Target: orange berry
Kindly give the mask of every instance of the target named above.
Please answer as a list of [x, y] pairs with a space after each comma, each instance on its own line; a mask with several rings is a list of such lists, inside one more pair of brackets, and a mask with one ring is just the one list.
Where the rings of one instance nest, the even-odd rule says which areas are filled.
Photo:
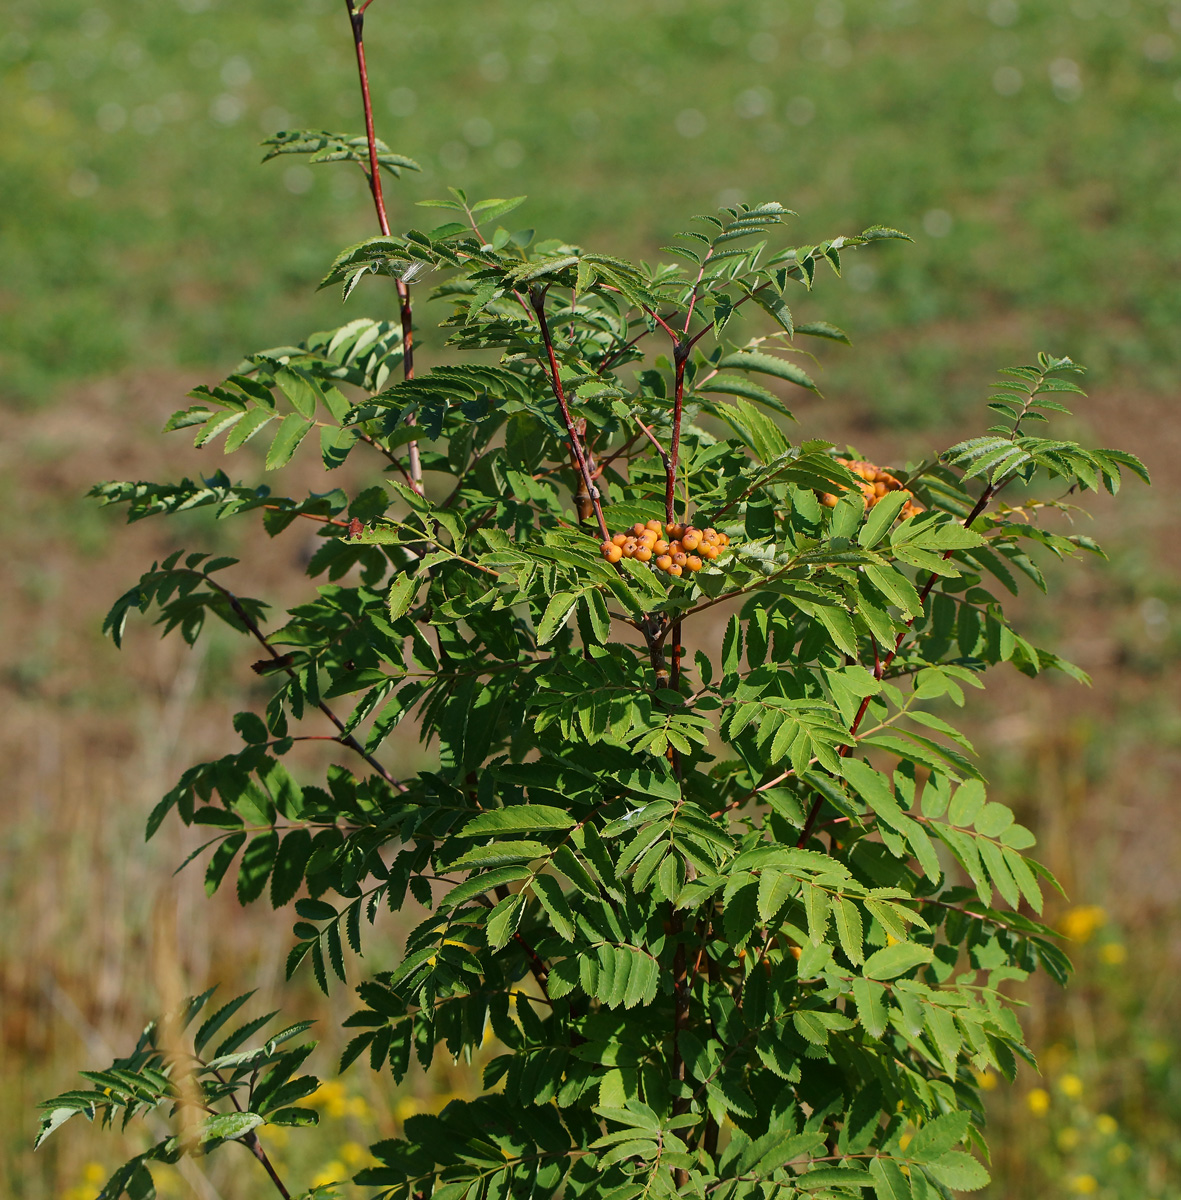
[[668, 568], [668, 573], [676, 577], [680, 577], [682, 574], [682, 566], [675, 563]]
[[684, 525], [675, 523], [670, 523], [665, 525], [665, 529], [670, 538], [679, 538], [684, 531]]
[[681, 542], [678, 540], [672, 540], [669, 544], [669, 552], [675, 554], [681, 551]]
[[646, 527], [642, 522], [636, 522], [632, 528], [632, 535], [638, 538], [644, 531]]
[[708, 543], [701, 547], [701, 554], [711, 561], [719, 557], [721, 552], [717, 546]]
[[701, 543], [701, 534], [695, 530], [688, 530], [681, 539], [682, 548], [687, 551], [692, 551], [697, 549]]
[[834, 508], [838, 502], [838, 498], [835, 494], [825, 493], [820, 496], [820, 502], [823, 507]]
[[696, 572], [700, 570], [703, 564], [701, 558], [695, 555], [691, 555], [687, 559], [686, 565], [691, 572]]
[[642, 544], [647, 545], [651, 547], [657, 542], [657, 536], [652, 530], [645, 530], [638, 540]]
[[628, 536], [623, 533], [618, 533], [613, 536], [612, 541], [616, 546], [622, 547], [624, 543], [628, 540]]
[[658, 535], [663, 532], [663, 527], [660, 521], [656, 520], [652, 520], [647, 523], [646, 528]]
[[623, 556], [622, 550], [619, 546], [612, 543], [605, 543], [602, 550], [603, 556], [608, 562], [614, 564], [619, 562]]
[[875, 493], [879, 498], [886, 494], [888, 489], [886, 483], [879, 480], [878, 482], [874, 483], [874, 489]]
[[628, 539], [624, 544], [622, 548], [623, 552], [626, 557], [633, 557], [638, 547], [638, 543], [633, 539]]
[[652, 557], [652, 552], [649, 546], [645, 544], [641, 544], [635, 552], [633, 557], [642, 562], [648, 562]]
[[719, 543], [722, 548], [728, 547], [730, 539], [724, 532], [719, 535]]
[[688, 556], [681, 551], [673, 552], [672, 560], [675, 565], [680, 567], [684, 567], [688, 560]]
[[667, 554], [661, 554], [655, 561], [658, 568], [667, 571], [672, 567], [672, 558]]
[[662, 540], [657, 540], [652, 547], [654, 553], [658, 555], [663, 555], [669, 553], [669, 542]]

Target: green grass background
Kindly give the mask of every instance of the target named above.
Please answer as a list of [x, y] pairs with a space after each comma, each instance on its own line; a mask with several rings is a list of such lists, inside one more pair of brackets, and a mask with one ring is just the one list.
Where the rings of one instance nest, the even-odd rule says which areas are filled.
[[[801, 243], [883, 222], [915, 238], [856, 258], [798, 309], [847, 327], [856, 348], [824, 353], [819, 376], [827, 407], [801, 410], [805, 428], [895, 459], [979, 425], [979, 402], [995, 366], [1047, 349], [1087, 363], [1092, 396], [1075, 429], [1146, 456], [1160, 485], [1099, 510], [1113, 564], [1073, 579], [1055, 607], [1029, 619], [1095, 674], [1095, 689], [1000, 684], [976, 731], [992, 777], [1038, 832], [1072, 895], [1057, 916], [1103, 904], [1078, 952], [1081, 982], [1067, 995], [1031, 988], [1030, 1031], [1044, 1054], [1048, 1108], [1027, 1099], [1036, 1079], [994, 1091], [996, 1197], [1092, 1195], [1142, 1200], [1181, 1196], [1181, 1060], [1176, 1033], [1178, 823], [1172, 809], [1181, 743], [1176, 704], [1178, 555], [1171, 474], [1181, 438], [1176, 410], [1181, 306], [1181, 3], [1140, 0], [374, 0], [367, 32], [379, 133], [425, 168], [387, 187], [394, 228], [435, 222], [413, 203], [461, 184], [472, 196], [529, 194], [512, 221], [598, 249], [652, 258], [693, 211], [775, 198], [798, 210]], [[149, 439], [191, 381], [231, 368], [242, 352], [341, 322], [338, 294], [312, 292], [337, 249], [374, 231], [360, 172], [284, 159], [257, 167], [262, 137], [291, 126], [360, 131], [358, 95], [343, 4], [328, 0], [48, 0], [36, 5], [0, 4], [0, 395], [7, 426], [0, 463], [1, 551], [15, 569], [0, 603], [5, 709], [0, 896], [11, 915], [0, 935], [2, 1190], [15, 1198], [87, 1197], [87, 1158], [113, 1166], [112, 1148], [71, 1129], [37, 1159], [28, 1154], [32, 1100], [69, 1086], [71, 1071], [123, 1043], [167, 984], [170, 945], [187, 983], [253, 978], [274, 994], [286, 924], [221, 908], [225, 937], [203, 932], [199, 880], [157, 890], [182, 846], [137, 846], [146, 807], [188, 760], [221, 746], [231, 705], [248, 689], [237, 647], [218, 640], [200, 661], [155, 647], [146, 633], [118, 663], [96, 634], [97, 613], [175, 534], [167, 530], [120, 533], [77, 499], [97, 474], [195, 472], [205, 465]], [[326, 1105], [324, 1133], [285, 1153], [302, 1186], [420, 1105], [471, 1085], [462, 1071], [399, 1093], [357, 1079]], [[162, 1195], [264, 1196], [262, 1179], [216, 1169], [205, 1182], [172, 1178]], [[277, 580], [291, 564], [270, 554], [254, 573]], [[378, 291], [351, 300], [348, 313], [372, 311]], [[424, 361], [440, 353], [425, 330]], [[348, 1013], [346, 993], [324, 1015]]]

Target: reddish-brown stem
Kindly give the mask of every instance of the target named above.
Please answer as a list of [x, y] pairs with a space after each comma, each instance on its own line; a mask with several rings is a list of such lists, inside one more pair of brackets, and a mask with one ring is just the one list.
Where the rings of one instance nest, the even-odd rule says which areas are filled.
[[[217, 592], [224, 598], [247, 630], [285, 672], [293, 679], [297, 674], [288, 663], [286, 656], [279, 653], [246, 610], [236, 595], [208, 575], [201, 572], [196, 572]], [[401, 792], [409, 791], [408, 786], [391, 775], [388, 770], [370, 754], [352, 734], [348, 733], [344, 723], [323, 700], [317, 702], [317, 707], [336, 726], [340, 733], [339, 742], [356, 753], [394, 789]]]
[[[243, 1143], [260, 1163], [277, 1189], [283, 1200], [290, 1200], [291, 1195], [282, 1181], [262, 1146], [256, 1133], [252, 1131], [241, 1139]], [[229, 1096], [236, 1111], [243, 1112], [242, 1107], [235, 1092], [231, 1091]], [[224, 1083], [224, 1077], [217, 1071], [212, 1072], [220, 1083]]]
[[674, 347], [675, 378], [674, 389], [674, 405], [672, 435], [669, 454], [666, 463], [666, 486], [665, 499], [667, 520], [671, 525], [675, 520], [674, 511], [676, 475], [679, 463], [679, 451], [683, 408], [685, 367], [689, 352], [689, 346], [681, 340], [677, 340]]
[[621, 457], [625, 456], [640, 434], [634, 434], [624, 442], [622, 446], [607, 457], [601, 460], [595, 473], [596, 478], [602, 475], [606, 468]]
[[[322, 515], [304, 512], [293, 514], [298, 517], [312, 520], [320, 523], [332, 525], [348, 529], [350, 525], [349, 521], [343, 520]], [[265, 511], [286, 512], [281, 506], [276, 504], [268, 504], [262, 506]]]
[[[876, 641], [874, 646], [875, 658], [875, 678], [880, 680], [896, 656], [906, 636], [912, 628], [918, 616], [925, 608], [925, 603], [939, 576], [933, 571], [926, 581], [919, 595], [919, 610], [905, 622], [905, 626], [898, 634], [894, 644], [884, 660], [879, 661]], [[983, 512], [993, 497], [1004, 485], [989, 484], [963, 523], [968, 529]], [[811, 808], [797, 844], [801, 849], [807, 845], [823, 804], [823, 798], [818, 797]], [[866, 696], [861, 703], [849, 731], [850, 737], [855, 737], [869, 705], [870, 697]], [[854, 744], [850, 743], [841, 747], [839, 754], [846, 758], [852, 751]], [[953, 550], [946, 550], [942, 556], [945, 560], [951, 557]]]
[[[353, 35], [356, 61], [362, 96], [369, 161], [368, 180], [381, 232], [388, 237], [391, 232], [384, 201], [363, 38], [364, 12], [371, 0], [367, 0], [358, 8], [353, 0], [346, 0]], [[414, 378], [412, 311], [409, 285], [399, 277], [396, 281], [402, 337], [404, 379]], [[411, 441], [407, 447], [410, 485], [419, 494], [423, 493], [421, 459], [416, 441]], [[415, 424], [414, 414], [408, 414], [407, 424]]]
[[[683, 919], [679, 910], [670, 905], [670, 917], [669, 924], [671, 936], [677, 939], [673, 961], [674, 1011], [672, 1062], [672, 1074], [675, 1081], [683, 1082], [685, 1077], [685, 1066], [679, 1043], [679, 1034], [687, 1026], [689, 1007], [686, 952], [683, 937]], [[684, 1097], [675, 1097], [673, 1103], [674, 1115], [688, 1111], [688, 1100]]]
[[644, 305], [643, 311], [649, 315], [670, 337], [676, 344], [680, 339], [678, 333], [668, 322], [653, 310]]
[[698, 297], [698, 288], [704, 276], [706, 265], [712, 256], [714, 248], [712, 245], [701, 262], [698, 275], [694, 283], [682, 331], [682, 336], [687, 336]]
[[602, 374], [611, 368], [612, 365], [625, 353], [645, 337], [649, 335], [649, 330], [645, 328], [641, 333], [623, 345], [607, 357], [598, 369], [598, 373]]
[[261, 1164], [273, 1183], [283, 1200], [290, 1200], [291, 1194], [285, 1186], [265, 1152], [257, 1135], [252, 1131], [242, 1140], [246, 1146]]
[[611, 539], [602, 510], [600, 492], [593, 479], [586, 456], [569, 409], [561, 382], [559, 368], [545, 313], [545, 289], [530, 290], [530, 301], [537, 317], [548, 359], [551, 388], [560, 408], [568, 435], [570, 451], [583, 485], [590, 498], [603, 542]]
[[671, 469], [669, 455], [649, 427], [639, 418], [633, 415], [633, 419], [643, 434], [652, 444], [655, 448], [661, 459], [667, 475]]

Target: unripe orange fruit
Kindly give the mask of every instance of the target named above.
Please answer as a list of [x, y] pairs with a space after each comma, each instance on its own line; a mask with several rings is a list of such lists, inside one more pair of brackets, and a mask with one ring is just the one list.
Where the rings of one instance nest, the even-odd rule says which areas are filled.
[[669, 553], [669, 543], [666, 541], [658, 539], [652, 546], [653, 552], [658, 555], [663, 555]]
[[663, 527], [660, 521], [656, 520], [652, 520], [647, 523], [646, 528], [658, 535], [662, 533]]
[[638, 538], [644, 531], [646, 527], [642, 522], [638, 522], [633, 525], [632, 530], [633, 535]]
[[713, 527], [708, 527], [704, 530], [702, 535], [707, 542], [715, 542], [718, 537], [717, 531]]
[[603, 557], [610, 563], [614, 564], [619, 562], [623, 558], [623, 553], [621, 548], [613, 543], [609, 542], [603, 544], [602, 551]]
[[688, 560], [688, 556], [679, 551], [672, 554], [672, 560], [675, 565], [679, 567], [684, 567]]
[[614, 544], [621, 547], [628, 539], [626, 534], [622, 533], [616, 533], [611, 540]]
[[669, 542], [669, 552], [675, 555], [677, 553], [681, 551], [681, 542], [675, 539]]
[[670, 538], [679, 538], [684, 531], [684, 525], [673, 523], [669, 523], [664, 527]]
[[668, 569], [668, 573], [676, 577], [680, 577], [682, 574], [682, 568], [680, 564], [673, 563]]
[[839, 500], [835, 494], [825, 493], [820, 496], [820, 502], [822, 506], [830, 508], [835, 507]]
[[722, 548], [726, 548], [729, 544], [730, 539], [728, 537], [724, 532], [719, 535], [719, 544]]
[[691, 551], [696, 550], [701, 543], [701, 534], [697, 531], [692, 529], [685, 532], [681, 540], [682, 548], [686, 551]]
[[647, 544], [641, 544], [635, 552], [634, 557], [641, 562], [648, 562], [652, 557], [652, 552], [650, 548]]
[[666, 553], [656, 558], [656, 565], [659, 569], [667, 571], [672, 567], [672, 558]]
[[696, 572], [700, 570], [703, 564], [701, 558], [695, 555], [688, 556], [686, 566], [692, 572]]
[[707, 543], [701, 547], [701, 554], [711, 561], [716, 559], [720, 554], [720, 550], [714, 545]]

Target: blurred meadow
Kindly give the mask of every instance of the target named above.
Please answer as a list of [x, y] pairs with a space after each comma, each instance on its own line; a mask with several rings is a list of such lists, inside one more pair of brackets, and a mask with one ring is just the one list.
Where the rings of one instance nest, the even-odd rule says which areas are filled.
[[[1111, 561], [1051, 572], [1054, 600], [1027, 616], [1038, 636], [1092, 673], [1093, 687], [995, 674], [973, 726], [988, 776], [1040, 838], [1042, 855], [1069, 891], [1053, 914], [1079, 970], [1067, 992], [1039, 979], [1020, 989], [1043, 1076], [1024, 1069], [1015, 1087], [988, 1078], [995, 1198], [1094, 1196], [1114, 1200], [1181, 1198], [1181, 832], [1173, 795], [1181, 766], [1181, 549], [1172, 494], [1180, 460], [1181, 274], [1181, 3], [1164, 0], [375, 0], [366, 26], [379, 135], [425, 168], [387, 188], [395, 229], [428, 220], [412, 203], [461, 184], [474, 196], [530, 195], [513, 219], [592, 248], [652, 258], [693, 211], [776, 198], [796, 209], [804, 242], [882, 222], [915, 237], [856, 263], [799, 307], [847, 328], [856, 348], [824, 350], [817, 368], [825, 400], [795, 398], [800, 433], [854, 444], [877, 463], [903, 463], [979, 428], [993, 369], [1049, 349], [1091, 368], [1075, 431], [1145, 458], [1157, 485], [1088, 503]], [[257, 986], [256, 1005], [323, 1019], [320, 1066], [331, 1069], [349, 990], [323, 1000], [305, 977], [282, 984], [288, 918], [204, 896], [199, 871], [171, 872], [192, 847], [172, 828], [144, 846], [144, 817], [185, 765], [226, 745], [232, 711], [266, 694], [243, 645], [226, 630], [192, 653], [140, 625], [120, 656], [99, 634], [102, 613], [151, 561], [177, 546], [237, 553], [240, 587], [297, 601], [308, 541], [195, 518], [126, 530], [81, 498], [94, 480], [206, 473], [221, 465], [156, 432], [190, 387], [228, 372], [245, 352], [343, 322], [337, 293], [312, 291], [338, 249], [374, 231], [361, 174], [284, 159], [258, 167], [260, 139], [286, 127], [361, 131], [345, 6], [332, 0], [46, 0], [0, 7], [0, 487], [5, 588], [0, 593], [0, 823], [0, 1193], [18, 1200], [90, 1200], [119, 1159], [111, 1140], [73, 1125], [33, 1156], [34, 1102], [72, 1085], [75, 1070], [127, 1049], [155, 1005], [221, 981], [225, 995]], [[346, 1176], [410, 1113], [472, 1090], [479, 1077], [464, 1063], [398, 1089], [357, 1069], [317, 1095], [322, 1127], [273, 1147], [300, 1188]], [[252, 1200], [269, 1187], [244, 1154], [240, 1165], [161, 1179], [160, 1196]], [[345, 315], [378, 315], [379, 290], [362, 290]], [[424, 313], [423, 362], [439, 355]], [[411, 770], [420, 751], [409, 741], [397, 749]], [[296, 465], [290, 487], [319, 482]]]

